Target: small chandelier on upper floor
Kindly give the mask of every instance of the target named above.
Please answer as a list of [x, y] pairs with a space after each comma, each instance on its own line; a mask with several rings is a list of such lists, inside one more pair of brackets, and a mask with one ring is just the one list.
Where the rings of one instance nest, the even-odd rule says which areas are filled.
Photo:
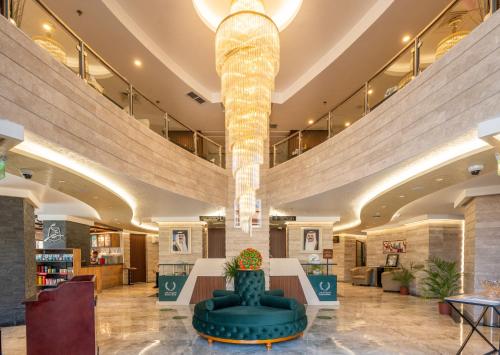
[[458, 32], [458, 29], [461, 25], [463, 21], [460, 15], [449, 20], [448, 24], [451, 29], [451, 33], [439, 42], [436, 49], [435, 56], [436, 61], [440, 58], [471, 32], [464, 30]]
[[260, 166], [264, 160], [264, 142], [268, 138], [269, 116], [271, 112], [271, 96], [274, 89], [274, 80], [279, 70], [279, 31], [272, 19], [266, 15], [262, 0], [232, 0], [229, 14], [218, 27], [216, 34], [216, 70], [221, 79], [221, 95], [225, 110], [226, 127], [228, 131], [228, 142], [232, 156], [232, 170], [235, 181], [235, 202], [238, 206], [241, 229], [246, 233], [251, 233], [253, 216], [256, 206], [256, 193], [260, 185]]
[[55, 59], [64, 64], [66, 64], [66, 58], [67, 56], [62, 45], [57, 41], [53, 38], [52, 34], [54, 31], [54, 26], [48, 23], [44, 23], [42, 26], [46, 34], [42, 35], [33, 36], [33, 41], [39, 45], [52, 55]]

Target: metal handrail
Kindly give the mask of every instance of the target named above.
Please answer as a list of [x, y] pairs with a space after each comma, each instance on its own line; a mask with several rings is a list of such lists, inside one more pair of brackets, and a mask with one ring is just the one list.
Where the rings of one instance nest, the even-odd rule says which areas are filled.
[[[167, 118], [173, 120], [186, 128], [193, 133], [193, 139], [196, 140], [196, 137], [200, 137], [204, 140], [206, 140], [218, 147], [220, 158], [223, 146], [178, 120], [170, 114], [169, 114], [135, 87], [131, 83], [127, 78], [122, 75], [115, 69], [95, 51], [87, 45], [85, 41], [77, 34], [41, 0], [32, 0], [37, 4], [56, 22], [71, 36], [72, 36], [79, 45], [79, 76], [84, 80], [86, 80], [85, 62], [85, 52], [91, 53], [94, 56], [108, 68], [112, 73], [123, 81], [129, 88], [129, 114], [134, 117], [133, 102], [133, 95], [135, 93], [141, 96]], [[5, 12], [1, 14], [8, 18], [11, 16], [10, 11], [11, 0], [0, 0], [4, 2], [4, 8]], [[219, 162], [218, 166], [223, 167], [223, 162], [219, 157]], [[102, 95], [120, 107], [122, 107], [105, 95]], [[164, 138], [169, 139], [167, 130]], [[198, 155], [195, 148], [194, 154]]]
[[[300, 137], [303, 132], [308, 130], [308, 128], [315, 125], [326, 117], [328, 119], [329, 131], [328, 137], [325, 141], [332, 137], [330, 134], [330, 126], [333, 112], [343, 105], [361, 90], [365, 88], [364, 96], [365, 96], [364, 104], [365, 108], [363, 116], [370, 112], [370, 110], [375, 108], [391, 96], [391, 95], [385, 97], [373, 107], [369, 107], [368, 95], [369, 83], [373, 81], [377, 76], [383, 72], [392, 64], [404, 53], [412, 47], [415, 47], [414, 58], [414, 62], [413, 75], [416, 76], [419, 74], [418, 67], [420, 39], [427, 31], [447, 14], [449, 10], [462, 0], [453, 0], [427, 25], [406, 45], [395, 55], [389, 60], [359, 88], [320, 117], [306, 127], [291, 134], [287, 137], [273, 144], [274, 160], [273, 166], [276, 166], [276, 148], [278, 145], [290, 140], [298, 135]], [[497, 11], [496, 0], [487, 0], [489, 3], [489, 15], [496, 11]], [[301, 148], [299, 145], [299, 156], [301, 153]]]

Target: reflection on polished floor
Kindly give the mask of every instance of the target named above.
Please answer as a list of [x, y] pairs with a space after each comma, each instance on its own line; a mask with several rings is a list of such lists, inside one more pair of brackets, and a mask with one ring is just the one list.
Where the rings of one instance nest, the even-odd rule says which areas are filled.
[[[337, 310], [318, 307], [308, 307], [309, 326], [303, 338], [287, 343], [274, 344], [272, 352], [286, 354], [454, 354], [471, 327], [457, 324], [450, 317], [438, 315], [435, 301], [392, 293], [383, 293], [381, 289], [369, 287], [356, 287], [340, 282], [339, 287], [341, 306]], [[97, 308], [97, 336], [100, 354], [212, 354], [267, 353], [265, 346], [241, 346], [215, 343], [210, 346], [202, 338], [198, 337], [191, 325], [192, 307], [160, 308], [156, 306], [155, 290], [151, 284], [137, 284], [105, 290], [99, 296]], [[26, 353], [24, 339], [25, 327], [2, 328], [2, 344], [6, 355]], [[476, 333], [466, 347], [464, 354], [481, 354], [491, 350]], [[495, 345], [499, 343], [500, 329], [482, 327], [483, 331]]]

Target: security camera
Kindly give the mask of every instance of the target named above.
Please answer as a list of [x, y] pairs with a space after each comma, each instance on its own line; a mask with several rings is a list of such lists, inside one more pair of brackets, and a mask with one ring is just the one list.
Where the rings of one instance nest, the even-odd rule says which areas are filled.
[[20, 171], [23, 177], [28, 180], [32, 180], [31, 179], [33, 176], [33, 171], [29, 170], [30, 169], [26, 169], [22, 168], [24, 169], [20, 169]]
[[485, 167], [481, 164], [476, 164], [468, 167], [468, 170], [471, 175], [475, 176], [479, 175], [482, 170]]

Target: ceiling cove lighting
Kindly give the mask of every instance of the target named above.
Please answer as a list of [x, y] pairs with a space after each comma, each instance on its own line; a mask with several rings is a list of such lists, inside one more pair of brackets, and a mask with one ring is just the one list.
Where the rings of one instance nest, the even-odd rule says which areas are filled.
[[219, 26], [216, 33], [216, 70], [221, 79], [221, 95], [225, 110], [226, 127], [228, 131], [229, 145], [232, 155], [232, 170], [235, 181], [235, 203], [239, 208], [241, 230], [246, 233], [251, 233], [251, 220], [256, 208], [256, 192], [260, 186], [260, 166], [264, 161], [264, 143], [268, 137], [269, 117], [271, 110], [271, 98], [274, 87], [274, 81], [279, 69], [279, 57], [280, 51], [279, 32], [274, 22], [266, 15], [262, 0], [232, 0], [230, 13]]
[[361, 211], [365, 206], [376, 198], [399, 185], [431, 170], [460, 158], [483, 150], [488, 147], [487, 143], [479, 139], [473, 138], [467, 139], [460, 139], [441, 148], [437, 149], [403, 168], [397, 170], [392, 174], [374, 184], [353, 201], [353, 206], [356, 219], [353, 221], [338, 225], [333, 228], [334, 232], [343, 230], [353, 228], [361, 224]]
[[[283, 31], [293, 20], [298, 13], [302, 5], [303, 0], [265, 0], [263, 5], [267, 5], [268, 15], [276, 25], [279, 31]], [[220, 24], [228, 14], [227, 9], [228, 11], [227, 4], [231, 1], [227, 0], [192, 0], [193, 5], [198, 15], [202, 20], [211, 30], [215, 32]]]
[[71, 171], [83, 176], [107, 189], [123, 200], [131, 209], [133, 214], [131, 223], [136, 226], [143, 229], [153, 231], [158, 231], [158, 227], [144, 224], [139, 221], [135, 216], [137, 205], [135, 198], [127, 191], [119, 185], [107, 177], [95, 170], [69, 157], [42, 145], [25, 139], [26, 140], [16, 146], [13, 150], [18, 153], [36, 157], [41, 160], [47, 161], [63, 167]]

